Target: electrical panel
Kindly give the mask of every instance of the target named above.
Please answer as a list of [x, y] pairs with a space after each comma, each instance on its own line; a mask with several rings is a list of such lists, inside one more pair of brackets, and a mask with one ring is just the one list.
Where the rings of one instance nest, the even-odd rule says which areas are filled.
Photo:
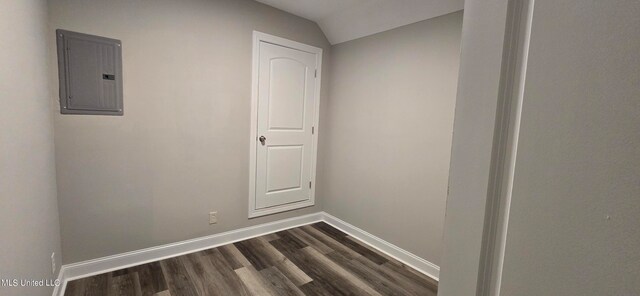
[[67, 31], [60, 29], [56, 31], [59, 77], [60, 101], [60, 110], [62, 114], [111, 115], [123, 115], [122, 61], [122, 46], [119, 40]]

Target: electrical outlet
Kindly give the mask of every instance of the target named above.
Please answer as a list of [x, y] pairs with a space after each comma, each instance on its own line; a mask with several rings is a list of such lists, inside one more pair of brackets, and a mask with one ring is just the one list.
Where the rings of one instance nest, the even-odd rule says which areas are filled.
[[217, 212], [210, 212], [209, 215], [209, 224], [216, 224], [217, 222]]
[[51, 260], [52, 274], [55, 275], [56, 267], [55, 256], [55, 252], [51, 254]]

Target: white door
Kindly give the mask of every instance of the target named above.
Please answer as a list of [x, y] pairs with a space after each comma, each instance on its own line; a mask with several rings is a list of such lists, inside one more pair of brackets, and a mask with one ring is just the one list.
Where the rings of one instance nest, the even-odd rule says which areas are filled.
[[318, 87], [316, 72], [318, 60], [317, 54], [293, 48], [288, 44], [277, 45], [272, 42], [258, 40], [257, 81], [256, 135], [253, 139], [255, 150], [255, 190], [253, 216], [257, 216], [255, 212], [272, 213], [313, 204], [312, 192], [315, 164], [315, 130]]

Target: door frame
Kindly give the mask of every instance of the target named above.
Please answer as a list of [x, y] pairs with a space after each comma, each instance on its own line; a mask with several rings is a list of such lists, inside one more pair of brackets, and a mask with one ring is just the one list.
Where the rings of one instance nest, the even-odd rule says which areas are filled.
[[[248, 217], [251, 218], [307, 207], [315, 205], [316, 170], [317, 154], [317, 143], [319, 124], [320, 92], [321, 88], [322, 61], [323, 49], [283, 38], [253, 30], [252, 84], [251, 99], [250, 151], [249, 172], [249, 198]], [[256, 209], [257, 144], [258, 112], [259, 58], [259, 54], [260, 42], [264, 42], [310, 53], [316, 55], [316, 88], [314, 91], [315, 102], [313, 124], [315, 130], [312, 134], [312, 142], [311, 147], [312, 151], [311, 176], [311, 180], [312, 184], [309, 199], [302, 201], [261, 209]]]
[[520, 121], [528, 60], [528, 52], [535, 0], [465, 0], [461, 56], [449, 182], [449, 189], [443, 238], [443, 254], [438, 295], [445, 296], [459, 295], [498, 296], [500, 292], [504, 254], [509, 221], [509, 214], [519, 135]]

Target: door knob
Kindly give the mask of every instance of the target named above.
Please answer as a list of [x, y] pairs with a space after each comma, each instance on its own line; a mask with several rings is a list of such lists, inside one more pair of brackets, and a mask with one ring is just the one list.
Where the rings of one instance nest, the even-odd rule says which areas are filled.
[[267, 137], [261, 136], [260, 135], [259, 140], [263, 146], [264, 144], [265, 146], [266, 139], [266, 138]]

